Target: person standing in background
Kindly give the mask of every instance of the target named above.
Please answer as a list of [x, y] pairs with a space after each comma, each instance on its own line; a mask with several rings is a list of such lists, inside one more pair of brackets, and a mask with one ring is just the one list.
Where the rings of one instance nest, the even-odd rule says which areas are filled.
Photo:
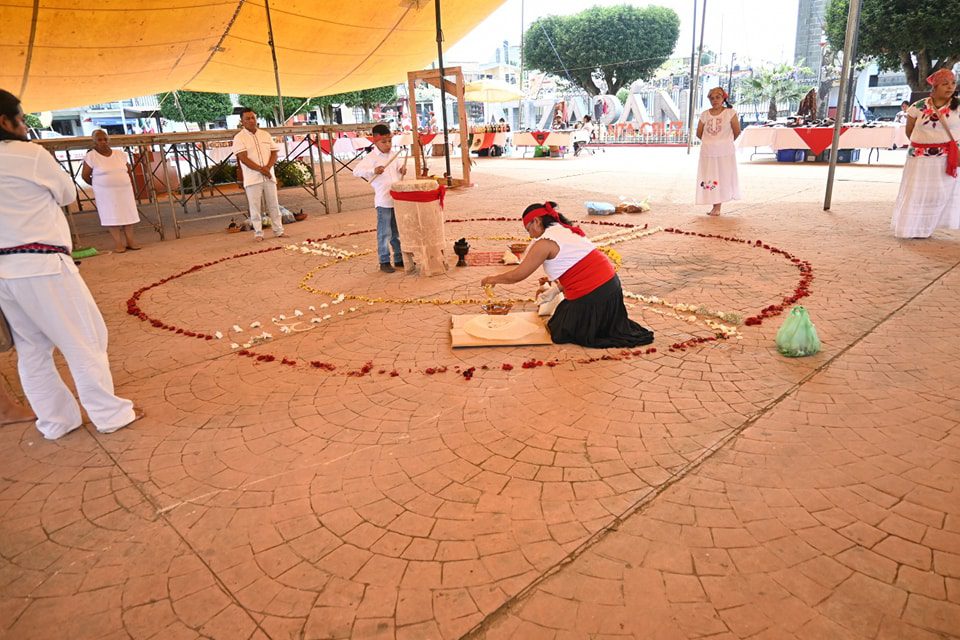
[[133, 227], [140, 220], [134, 193], [130, 169], [123, 152], [111, 149], [108, 134], [99, 128], [92, 135], [94, 146], [84, 157], [82, 171], [82, 179], [93, 187], [97, 210], [101, 225], [107, 228], [114, 240], [116, 253], [122, 253], [129, 249], [138, 251], [141, 247], [135, 243]]
[[274, 171], [279, 151], [279, 146], [266, 131], [258, 128], [256, 112], [249, 108], [244, 108], [241, 112], [241, 131], [233, 138], [233, 152], [242, 170], [243, 185], [247, 197], [251, 221], [255, 235], [255, 241], [263, 241], [262, 217], [261, 208], [263, 199], [265, 200], [274, 235], [281, 238], [285, 233], [279, 208], [276, 177]]
[[707, 215], [712, 216], [720, 216], [722, 202], [740, 199], [736, 154], [734, 142], [741, 132], [739, 118], [735, 110], [728, 104], [726, 91], [720, 87], [715, 87], [707, 94], [712, 107], [701, 114], [696, 133], [697, 138], [702, 141], [699, 158], [697, 181], [696, 204], [711, 204], [712, 208]]

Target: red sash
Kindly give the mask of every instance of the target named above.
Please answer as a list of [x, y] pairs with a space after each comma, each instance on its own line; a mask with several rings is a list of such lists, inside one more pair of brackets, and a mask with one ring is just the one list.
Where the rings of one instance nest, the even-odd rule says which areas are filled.
[[944, 143], [934, 143], [928, 144], [911, 142], [912, 147], [923, 150], [928, 149], [942, 149], [946, 151], [947, 162], [946, 173], [952, 177], [956, 178], [958, 174], [958, 146], [956, 141]]
[[444, 198], [446, 189], [445, 185], [439, 185], [437, 190], [433, 191], [420, 191], [404, 192], [390, 191], [391, 197], [396, 200], [411, 202], [431, 202], [439, 199], [440, 207], [443, 208], [444, 204]]
[[613, 264], [600, 250], [594, 249], [562, 274], [558, 279], [563, 289], [564, 297], [568, 300], [574, 300], [588, 294], [614, 277], [615, 271]]

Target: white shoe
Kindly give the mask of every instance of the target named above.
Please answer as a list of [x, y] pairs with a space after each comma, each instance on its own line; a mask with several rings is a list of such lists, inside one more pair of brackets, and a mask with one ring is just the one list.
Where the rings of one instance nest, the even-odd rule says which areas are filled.
[[81, 427], [83, 423], [80, 423], [73, 426], [65, 427], [59, 427], [47, 433], [43, 433], [44, 438], [48, 440], [56, 440]]

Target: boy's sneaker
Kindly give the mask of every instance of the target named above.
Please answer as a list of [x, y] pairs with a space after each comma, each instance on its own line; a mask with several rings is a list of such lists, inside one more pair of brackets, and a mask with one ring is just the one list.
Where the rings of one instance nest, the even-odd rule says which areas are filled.
[[394, 267], [398, 269], [402, 269], [404, 268], [404, 264], [403, 261], [397, 261], [394, 263]]
[[380, 266], [380, 271], [386, 273], [394, 273], [395, 271], [394, 267], [391, 266], [390, 263], [381, 263]]

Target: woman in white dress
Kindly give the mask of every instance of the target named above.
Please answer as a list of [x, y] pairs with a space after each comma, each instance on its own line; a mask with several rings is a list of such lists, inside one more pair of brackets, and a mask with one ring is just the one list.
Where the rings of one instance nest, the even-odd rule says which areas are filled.
[[133, 226], [139, 222], [139, 215], [134, 195], [129, 169], [124, 152], [110, 149], [108, 134], [102, 130], [95, 130], [92, 135], [95, 147], [85, 155], [82, 171], [83, 180], [92, 185], [98, 214], [102, 225], [108, 229], [115, 243], [115, 252], [121, 253], [127, 250], [140, 250], [134, 239]]
[[696, 134], [702, 142], [699, 159], [697, 182], [696, 204], [713, 204], [708, 216], [720, 216], [722, 202], [740, 199], [736, 154], [734, 142], [741, 132], [739, 117], [734, 109], [726, 101], [728, 96], [721, 87], [715, 87], [707, 94], [712, 107], [701, 114]]
[[957, 86], [955, 74], [946, 69], [941, 69], [926, 79], [932, 87], [930, 97], [912, 104], [907, 111], [906, 132], [911, 142], [892, 219], [893, 234], [899, 238], [928, 238], [936, 228], [960, 229], [960, 181], [957, 177], [958, 151], [956, 140], [960, 138], [960, 101], [955, 94]]

